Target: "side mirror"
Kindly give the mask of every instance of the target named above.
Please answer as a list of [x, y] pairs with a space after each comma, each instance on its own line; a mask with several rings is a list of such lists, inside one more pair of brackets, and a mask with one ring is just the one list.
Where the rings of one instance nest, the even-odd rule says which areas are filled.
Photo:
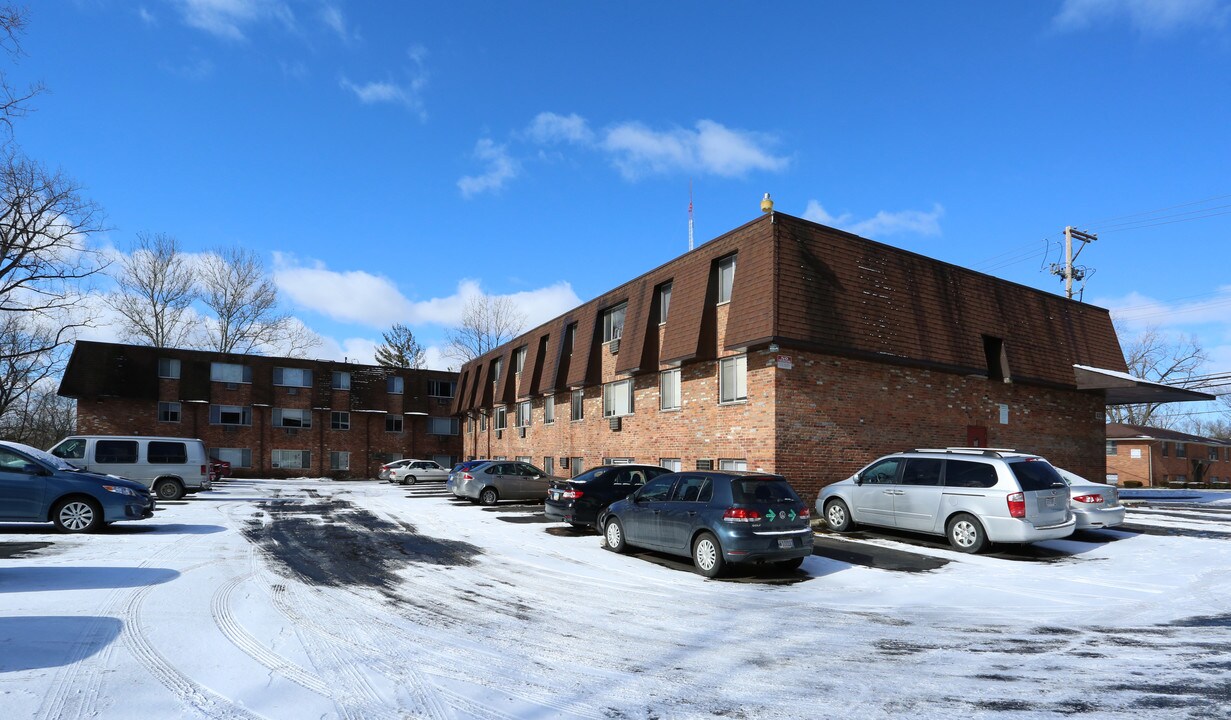
[[859, 475], [855, 475], [853, 478], [855, 485], [859, 486], [863, 484], [863, 477]]

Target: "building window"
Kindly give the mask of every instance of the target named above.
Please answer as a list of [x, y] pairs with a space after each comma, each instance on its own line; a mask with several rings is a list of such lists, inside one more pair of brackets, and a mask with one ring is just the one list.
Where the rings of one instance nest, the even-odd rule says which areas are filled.
[[1210, 447], [1208, 450], [1208, 459], [1214, 462], [1218, 461], [1218, 449], [1214, 447]]
[[659, 324], [665, 324], [668, 318], [672, 289], [672, 282], [667, 282], [660, 287], [659, 292]]
[[404, 394], [404, 378], [395, 376], [387, 378], [387, 393], [392, 394]]
[[426, 433], [432, 435], [441, 435], [454, 436], [459, 434], [459, 428], [460, 426], [458, 418], [438, 417], [431, 417], [427, 422]]
[[181, 362], [179, 359], [167, 358], [160, 358], [158, 368], [158, 377], [163, 378], [176, 379], [180, 378], [181, 366]]
[[494, 426], [495, 430], [500, 431], [507, 428], [507, 409], [503, 406], [502, 406], [495, 409], [495, 417]]
[[553, 424], [555, 419], [555, 409], [554, 396], [546, 396], [544, 399], [543, 410], [544, 419], [543, 421], [545, 425]]
[[1111, 440], [1106, 440], [1106, 456], [1113, 456], [1118, 454], [1118, 450], [1117, 443]]
[[436, 380], [427, 380], [427, 392], [428, 396], [432, 397], [453, 398], [455, 394], [456, 382]]
[[499, 382], [502, 372], [502, 358], [498, 358], [493, 361], [492, 370], [492, 380], [493, 386]]
[[272, 424], [274, 427], [291, 428], [310, 428], [312, 424], [311, 410], [303, 409], [294, 409], [274, 408], [272, 414]]
[[739, 356], [720, 360], [719, 393], [720, 403], [731, 403], [747, 400], [746, 378], [747, 372], [747, 356]]
[[1187, 458], [1186, 445], [1187, 444], [1178, 442], [1175, 445], [1176, 454], [1175, 455], [1176, 458]]
[[331, 411], [331, 430], [350, 430], [350, 413], [346, 411]]
[[486, 432], [488, 423], [486, 414], [480, 414], [479, 419], [479, 432]]
[[580, 421], [584, 419], [584, 389], [573, 390], [571, 396], [571, 421]]
[[385, 415], [385, 428], [386, 432], [399, 433], [403, 432], [404, 420], [402, 416], [396, 415]]
[[682, 469], [682, 461], [678, 458], [660, 458], [660, 466], [674, 472], [680, 472]]
[[603, 312], [603, 341], [604, 343], [621, 338], [624, 321], [627, 308], [627, 302], [623, 302]]
[[331, 374], [331, 388], [337, 390], [351, 390], [351, 373], [346, 371], [333, 371]]
[[633, 410], [633, 386], [632, 379], [603, 384], [603, 417], [617, 417], [632, 414]]
[[607, 466], [624, 465], [634, 464], [636, 458], [624, 457], [603, 457], [603, 465]]
[[334, 471], [349, 471], [350, 452], [346, 451], [330, 451], [330, 469]]
[[312, 371], [307, 369], [275, 367], [273, 370], [273, 385], [278, 386], [304, 388], [311, 387], [312, 381]]
[[530, 401], [523, 401], [516, 404], [516, 427], [529, 427], [531, 420], [531, 412], [532, 406]]
[[233, 383], [252, 383], [252, 371], [250, 366], [215, 362], [211, 364], [211, 381]]
[[515, 456], [515, 461], [528, 464], [532, 464], [532, 457], [528, 456]]
[[179, 423], [181, 420], [181, 404], [178, 402], [158, 402], [158, 422]]
[[743, 459], [719, 459], [719, 469], [726, 471], [747, 471], [747, 462]]
[[306, 450], [278, 450], [276, 449], [272, 451], [271, 463], [273, 468], [282, 469], [307, 469], [311, 467], [311, 452]]
[[210, 424], [223, 425], [252, 426], [252, 411], [250, 407], [242, 406], [218, 405], [210, 405]]
[[1170, 443], [1164, 441], [1161, 443], [1162, 457], [1168, 457], [1170, 453]]
[[555, 460], [554, 456], [543, 456], [543, 468], [547, 476], [553, 476], [555, 473]]
[[681, 373], [679, 369], [663, 371], [660, 375], [660, 410], [675, 410], [681, 407], [680, 383]]
[[714, 464], [712, 459], [698, 459], [695, 464], [696, 466], [696, 470], [707, 471], [712, 471], [714, 468]]
[[1119, 479], [1118, 474], [1107, 474], [1106, 477], [1107, 484], [1112, 485], [1118, 485]]
[[527, 347], [521, 347], [514, 351], [514, 373], [520, 376], [523, 371], [527, 354]]
[[584, 470], [584, 458], [580, 457], [571, 457], [569, 463], [570, 476], [575, 477], [581, 474]]
[[718, 295], [717, 302], [720, 304], [729, 302], [731, 298], [736, 262], [736, 256], [732, 255], [719, 261], [717, 269], [718, 278]]
[[222, 461], [229, 462], [232, 468], [252, 468], [251, 453], [251, 449], [245, 448], [210, 448], [209, 453], [211, 459]]

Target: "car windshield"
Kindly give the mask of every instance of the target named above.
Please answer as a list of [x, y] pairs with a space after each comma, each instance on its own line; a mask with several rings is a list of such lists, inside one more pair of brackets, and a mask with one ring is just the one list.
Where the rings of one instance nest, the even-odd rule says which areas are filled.
[[739, 478], [732, 481], [732, 495], [735, 503], [767, 503], [798, 502], [798, 497], [789, 484], [784, 479], [776, 478], [753, 477], [755, 478]]
[[1010, 468], [1020, 484], [1022, 490], [1026, 492], [1044, 490], [1059, 487], [1066, 487], [1066, 483], [1052, 466], [1047, 461], [1033, 459], [1009, 463]]
[[52, 467], [57, 470], [71, 471], [80, 469], [65, 460], [55, 456], [45, 451], [26, 445], [18, 443], [7, 443], [8, 446], [16, 450], [32, 457], [47, 465]]
[[601, 479], [610, 474], [616, 472], [615, 468], [609, 467], [597, 467], [587, 471], [571, 479], [570, 482], [577, 483], [584, 483], [595, 480]]

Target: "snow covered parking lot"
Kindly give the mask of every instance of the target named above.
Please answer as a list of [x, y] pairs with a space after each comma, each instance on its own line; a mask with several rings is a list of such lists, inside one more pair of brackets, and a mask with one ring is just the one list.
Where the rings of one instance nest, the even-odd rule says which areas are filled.
[[1227, 717], [1231, 706], [1231, 504], [1216, 497], [1131, 509], [1125, 531], [1101, 531], [986, 556], [965, 556], [925, 539], [892, 534], [824, 535], [799, 573], [707, 581], [666, 556], [621, 556], [602, 550], [599, 537], [542, 522], [540, 507], [516, 504], [484, 509], [453, 500], [436, 484], [404, 488], [376, 482], [228, 480], [209, 492], [163, 506], [150, 521], [116, 524], [100, 535], [60, 536], [47, 525], [0, 525], [0, 702], [4, 718], [614, 718], [1165, 717]]

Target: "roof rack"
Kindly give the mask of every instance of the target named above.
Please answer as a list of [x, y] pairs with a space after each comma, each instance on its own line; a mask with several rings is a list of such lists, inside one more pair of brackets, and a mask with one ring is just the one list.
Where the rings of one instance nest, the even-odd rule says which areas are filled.
[[1016, 453], [1016, 449], [1004, 448], [962, 447], [948, 447], [946, 448], [918, 448], [907, 452], [946, 453], [957, 453], [986, 456], [999, 458], [1003, 457], [1003, 453]]

